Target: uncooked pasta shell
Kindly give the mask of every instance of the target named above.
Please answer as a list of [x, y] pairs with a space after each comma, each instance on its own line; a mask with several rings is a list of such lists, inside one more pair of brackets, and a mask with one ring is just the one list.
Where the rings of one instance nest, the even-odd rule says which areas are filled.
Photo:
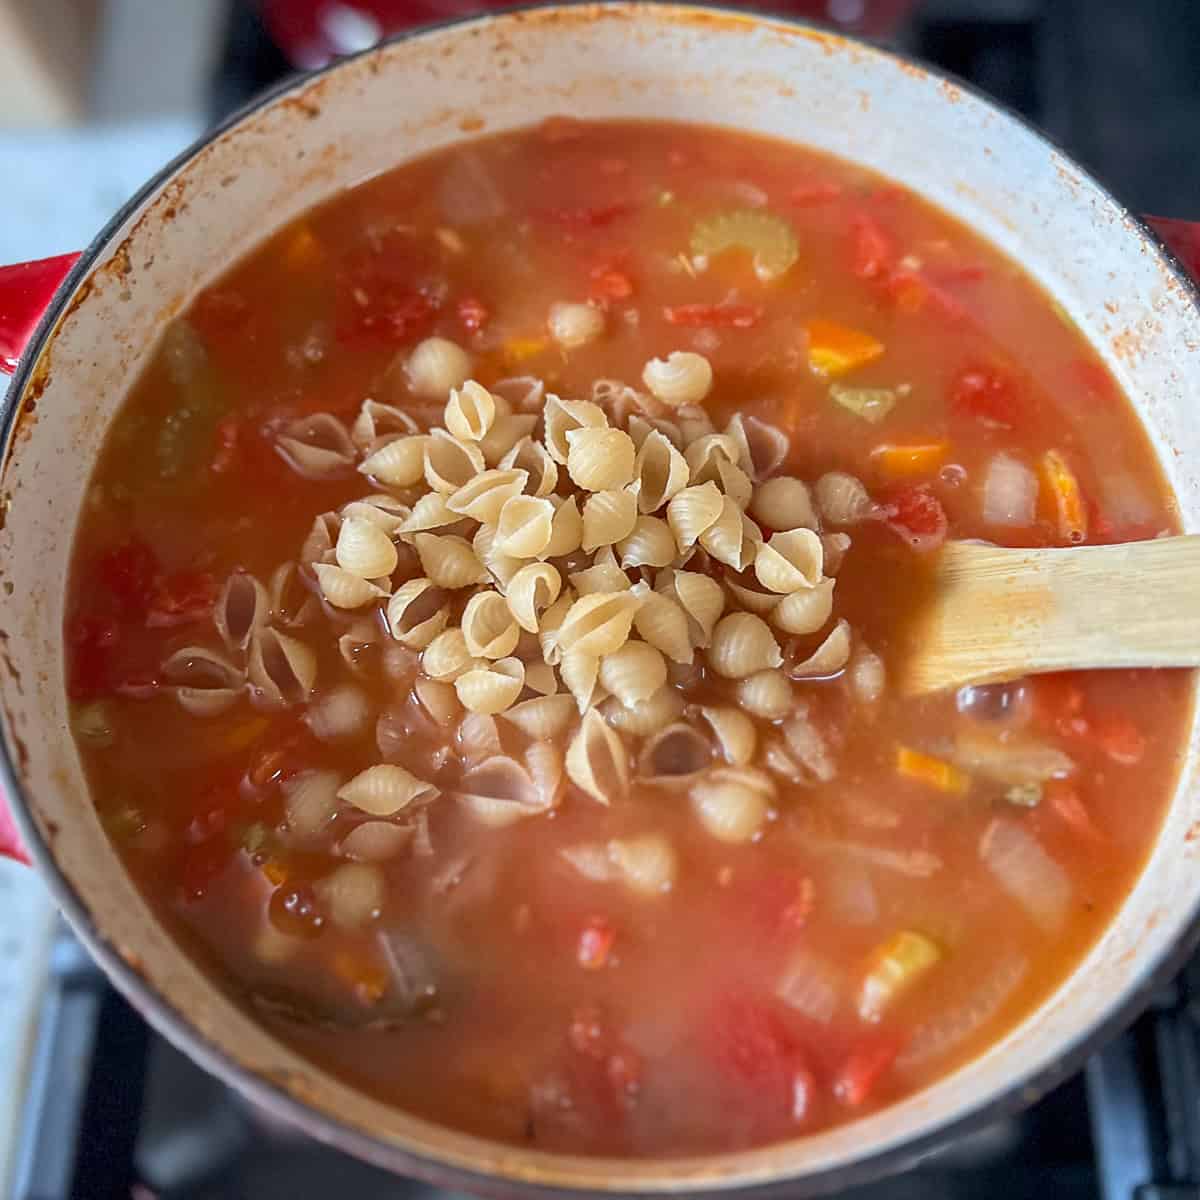
[[524, 437], [504, 455], [499, 464], [502, 468], [523, 470], [527, 477], [524, 489], [527, 493], [536, 497], [548, 497], [554, 494], [558, 481], [558, 466], [551, 457], [543, 444], [528, 437]]
[[718, 619], [725, 608], [725, 596], [719, 583], [710, 577], [696, 572], [676, 570], [667, 577], [664, 592], [678, 601], [689, 620], [689, 635], [694, 645], [703, 648], [708, 646]]
[[711, 764], [712, 747], [708, 739], [689, 724], [681, 722], [669, 726], [652, 736], [646, 743], [639, 758], [638, 777], [650, 784], [672, 787], [685, 787]]
[[524, 701], [504, 711], [501, 715], [532, 739], [538, 740], [557, 737], [565, 731], [575, 716], [577, 706], [570, 695], [560, 693], [540, 696]]
[[596, 554], [592, 565], [586, 569], [572, 573], [568, 576], [571, 585], [578, 595], [627, 590], [631, 587], [630, 580], [617, 562], [615, 552], [611, 546], [605, 546]]
[[719, 519], [722, 513], [725, 498], [714, 483], [710, 481], [703, 484], [684, 488], [671, 499], [667, 507], [667, 519], [680, 551], [684, 551], [696, 544], [702, 534]]
[[244, 694], [245, 674], [221, 654], [201, 646], [190, 646], [176, 651], [164, 662], [162, 668], [164, 679], [170, 683], [176, 700], [184, 710], [195, 716], [214, 716], [229, 709]]
[[678, 875], [678, 856], [668, 839], [660, 833], [649, 833], [630, 838], [610, 840], [605, 847], [608, 859], [623, 883], [635, 893], [647, 897], [665, 894], [671, 890]]
[[397, 566], [398, 556], [397, 550], [387, 533], [373, 523], [360, 517], [352, 516], [343, 519], [335, 549], [337, 566], [362, 579], [367, 580], [390, 576]]
[[447, 432], [461, 443], [478, 443], [488, 434], [497, 416], [496, 400], [487, 389], [473, 380], [467, 380], [462, 386], [451, 390], [444, 412], [444, 422]]
[[676, 351], [669, 354], [666, 359], [652, 359], [645, 364], [642, 377], [647, 388], [655, 398], [672, 407], [699, 404], [710, 392], [713, 380], [712, 366], [702, 355], [688, 351]]
[[437, 586], [454, 590], [486, 582], [488, 578], [488, 572], [477, 556], [471, 544], [461, 537], [447, 534], [418, 533], [414, 535], [413, 540], [425, 576]]
[[322, 596], [330, 605], [342, 609], [354, 609], [384, 597], [387, 593], [377, 585], [339, 566], [323, 563], [314, 563], [313, 568]]
[[764, 588], [783, 595], [814, 587], [821, 581], [824, 555], [820, 538], [809, 529], [802, 528], [773, 534], [769, 541], [758, 546], [754, 562], [755, 575]]
[[781, 666], [782, 656], [775, 638], [765, 621], [750, 613], [739, 612], [726, 615], [716, 624], [707, 655], [707, 662], [717, 674], [730, 679], [741, 679], [764, 669]]
[[790, 681], [781, 669], [770, 669], [758, 672], [739, 681], [736, 692], [737, 701], [743, 710], [773, 722], [784, 718], [793, 710], [795, 699]]
[[381, 438], [396, 435], [416, 435], [419, 431], [417, 424], [409, 415], [399, 408], [368, 398], [363, 403], [350, 431], [351, 439], [358, 450], [365, 451]]
[[385, 877], [378, 866], [358, 863], [349, 863], [338, 867], [328, 875], [315, 881], [312, 886], [315, 895], [335, 925], [347, 930], [362, 929], [379, 916], [386, 899]]
[[851, 633], [849, 623], [841, 619], [816, 650], [805, 660], [789, 668], [789, 674], [794, 678], [812, 678], [834, 675], [845, 667], [850, 655], [851, 645]]
[[790, 451], [790, 440], [780, 429], [753, 416], [744, 416], [738, 413], [730, 421], [726, 430], [727, 435], [733, 439], [738, 448], [737, 464], [756, 483], [771, 477], [786, 460]]
[[597, 593], [577, 598], [570, 606], [556, 635], [556, 644], [565, 652], [572, 650], [597, 657], [615, 652], [628, 639], [634, 618], [642, 603], [642, 597], [630, 590], [610, 593]]
[[551, 526], [551, 535], [548, 543], [542, 552], [544, 558], [558, 558], [572, 553], [581, 547], [583, 535], [583, 521], [575, 497], [571, 495], [556, 506]]
[[778, 476], [759, 484], [754, 490], [749, 506], [750, 515], [764, 528], [775, 531], [801, 528], [818, 529], [818, 520], [807, 484], [799, 479], [787, 476]]
[[338, 799], [374, 816], [390, 817], [415, 805], [427, 803], [438, 795], [437, 789], [431, 784], [416, 777], [404, 768], [394, 764], [377, 764], [359, 773], [337, 791]]
[[506, 501], [524, 491], [529, 477], [524, 470], [492, 468], [481, 472], [446, 499], [446, 506], [452, 512], [483, 523], [495, 524]]
[[599, 660], [597, 656], [577, 650], [562, 651], [558, 664], [558, 668], [563, 684], [574, 698], [578, 711], [582, 713], [589, 709], [596, 697], [599, 677]]
[[631, 488], [600, 491], [589, 495], [584, 503], [582, 513], [582, 549], [587, 552], [622, 541], [632, 533], [636, 523], [638, 512], [636, 490]]
[[284, 812], [290, 832], [303, 839], [313, 838], [326, 831], [338, 809], [338, 790], [342, 781], [336, 772], [325, 770], [304, 770], [284, 780], [280, 785], [284, 798]]
[[589, 797], [606, 806], [627, 792], [629, 775], [627, 754], [622, 740], [609, 726], [594, 708], [584, 713], [580, 727], [569, 745], [565, 760], [565, 766], [569, 779]]
[[401, 435], [372, 451], [359, 465], [358, 471], [387, 485], [400, 488], [407, 487], [417, 483], [423, 478], [425, 449], [428, 438], [424, 435]]
[[629, 706], [623, 705], [614, 698], [605, 701], [602, 707], [603, 714], [610, 724], [623, 732], [638, 736], [648, 736], [665, 728], [677, 719], [684, 710], [683, 698], [676, 688], [669, 685], [660, 689], [645, 701]]
[[769, 779], [761, 773], [747, 768], [716, 768], [695, 782], [690, 793], [693, 809], [706, 831], [719, 840], [733, 844], [749, 842], [759, 835], [767, 820], [774, 789]]
[[340, 477], [348, 473], [355, 463], [356, 449], [346, 429], [338, 419], [327, 413], [317, 413], [290, 423], [276, 439], [276, 449], [280, 456], [296, 473], [313, 480], [326, 480]]
[[712, 730], [722, 755], [731, 766], [746, 766], [752, 760], [757, 743], [757, 732], [754, 722], [743, 712], [729, 706], [703, 706], [698, 710]]
[[664, 567], [674, 561], [677, 551], [674, 535], [666, 521], [655, 516], [642, 515], [637, 518], [633, 531], [617, 544], [617, 551], [620, 555], [620, 567], [629, 569], [641, 566]]
[[519, 443], [531, 436], [536, 426], [538, 419], [536, 415], [527, 413], [515, 413], [510, 415], [498, 416], [486, 436], [477, 445], [487, 464], [507, 466], [513, 465], [502, 461]]
[[673, 598], [648, 589], [645, 584], [638, 584], [634, 590], [643, 600], [634, 618], [634, 627], [641, 638], [676, 663], [691, 664], [694, 656], [693, 641], [689, 631], [689, 619], [681, 605]]
[[223, 641], [232, 650], [244, 653], [252, 636], [267, 623], [270, 616], [270, 602], [266, 590], [256, 577], [244, 571], [234, 571], [228, 577], [213, 611], [214, 623]]
[[827, 578], [811, 589], [797, 591], [783, 598], [771, 611], [769, 618], [772, 624], [784, 632], [795, 635], [801, 635], [815, 632], [825, 625], [832, 613], [835, 579]]
[[524, 560], [544, 555], [551, 543], [555, 510], [551, 500], [518, 494], [506, 501], [499, 514], [494, 545], [495, 552], [508, 557]]
[[423, 471], [425, 480], [432, 489], [448, 496], [454, 493], [485, 468], [484, 456], [478, 446], [469, 442], [460, 442], [442, 429], [434, 429], [429, 436], [424, 446]]
[[516, 647], [520, 632], [520, 628], [503, 596], [493, 590], [479, 591], [468, 600], [461, 618], [461, 628], [467, 648], [472, 656], [494, 660], [508, 657]]
[[514, 573], [507, 583], [505, 598], [513, 616], [521, 628], [531, 633], [538, 633], [541, 616], [558, 598], [562, 587], [561, 575], [553, 565], [544, 562], [527, 564]]
[[754, 560], [761, 541], [761, 535], [756, 526], [745, 517], [740, 507], [726, 495], [723, 499], [721, 513], [718, 520], [701, 533], [699, 543], [713, 558], [736, 571], [741, 571]]
[[351, 501], [342, 508], [341, 513], [343, 520], [354, 518], [366, 521], [376, 526], [389, 537], [395, 534], [411, 513], [410, 506], [385, 493], [376, 493], [358, 500]]
[[459, 699], [463, 706], [471, 712], [492, 715], [502, 712], [515, 703], [524, 686], [524, 666], [517, 658], [500, 658], [484, 667], [467, 671], [456, 680], [454, 685]]
[[551, 393], [547, 394], [543, 414], [545, 446], [550, 455], [558, 464], [566, 466], [570, 447], [566, 436], [569, 431], [585, 427], [604, 428], [607, 424], [607, 418], [599, 406], [588, 401], [564, 400]]
[[646, 700], [667, 683], [667, 666], [662, 652], [646, 642], [627, 641], [615, 651], [602, 657], [600, 661], [599, 678], [601, 685], [624, 705], [629, 706]]
[[446, 593], [428, 578], [418, 578], [405, 583], [393, 593], [386, 607], [388, 629], [395, 640], [415, 650], [425, 649], [445, 627], [448, 620]]
[[452, 682], [467, 670], [481, 665], [469, 650], [462, 629], [450, 628], [438, 633], [427, 645], [421, 655], [421, 668], [430, 678]]
[[412, 844], [415, 832], [414, 826], [407, 824], [398, 824], [382, 820], [371, 820], [359, 824], [342, 839], [338, 846], [338, 852], [344, 857], [358, 862], [381, 863], [394, 859]]
[[370, 703], [365, 692], [355, 684], [341, 684], [319, 695], [310, 706], [304, 717], [304, 721], [318, 739], [329, 742], [355, 737], [364, 732], [369, 724], [372, 716]]
[[315, 653], [308, 646], [270, 627], [257, 631], [251, 641], [248, 665], [248, 676], [257, 696], [267, 705], [273, 707], [284, 707], [306, 701], [315, 684], [317, 673], [317, 661]]
[[572, 481], [579, 487], [591, 492], [619, 489], [632, 481], [634, 474], [635, 448], [629, 435], [619, 429], [592, 427], [583, 427], [567, 431], [566, 438], [568, 445], [567, 470]]

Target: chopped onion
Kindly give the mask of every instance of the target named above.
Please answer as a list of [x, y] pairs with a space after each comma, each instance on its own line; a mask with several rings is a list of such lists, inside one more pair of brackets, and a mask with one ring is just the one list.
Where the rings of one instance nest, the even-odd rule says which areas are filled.
[[941, 870], [944, 865], [942, 859], [930, 852], [918, 849], [900, 850], [863, 843], [828, 838], [806, 838], [804, 845], [810, 849], [852, 859], [869, 866], [874, 866], [913, 878], [928, 878]]
[[790, 1008], [821, 1024], [828, 1025], [840, 1005], [845, 989], [845, 980], [837, 966], [827, 959], [808, 949], [802, 949], [791, 957], [776, 989], [776, 996]]
[[1001, 526], [1028, 526], [1034, 524], [1038, 489], [1037, 478], [1028, 466], [1010, 454], [998, 453], [990, 460], [984, 480], [982, 514], [985, 523]]
[[1043, 783], [1049, 779], [1067, 777], [1075, 771], [1073, 759], [1057, 748], [1025, 735], [1009, 734], [994, 735], [982, 729], [964, 728], [958, 733], [952, 758], [956, 765], [970, 773], [1009, 786], [1031, 783]]
[[1053, 933], [1061, 928], [1066, 919], [1071, 901], [1072, 887], [1069, 877], [1063, 867], [1046, 852], [1034, 836], [1020, 824], [1007, 818], [995, 818], [982, 835], [979, 848], [980, 857], [1003, 890], [1016, 900], [1043, 930]]
[[859, 864], [845, 863], [839, 865], [822, 889], [825, 905], [832, 919], [837, 923], [861, 927], [874, 925], [880, 919], [880, 907], [878, 894], [869, 872]]

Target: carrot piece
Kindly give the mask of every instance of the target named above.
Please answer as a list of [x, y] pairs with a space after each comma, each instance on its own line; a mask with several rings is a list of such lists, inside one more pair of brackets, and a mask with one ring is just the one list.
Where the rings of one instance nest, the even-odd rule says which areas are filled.
[[970, 788], [970, 777], [951, 763], [902, 745], [897, 747], [896, 758], [896, 770], [899, 775], [930, 785], [937, 790], [952, 794], [965, 794]]
[[935, 441], [912, 443], [885, 443], [875, 448], [870, 456], [887, 475], [894, 477], [907, 477], [930, 474], [937, 470], [949, 455], [950, 443], [944, 439]]
[[323, 250], [321, 244], [307, 224], [301, 224], [288, 237], [282, 255], [284, 263], [290, 271], [305, 271], [320, 262], [323, 256]]
[[810, 368], [821, 377], [838, 377], [878, 359], [885, 351], [885, 345], [869, 334], [832, 321], [816, 319], [806, 322], [804, 327], [808, 336], [808, 360]]
[[518, 363], [537, 356], [544, 352], [549, 346], [549, 339], [538, 337], [515, 337], [506, 341], [503, 346], [503, 356], [509, 363]]
[[1068, 780], [1050, 779], [1044, 785], [1044, 795], [1049, 806], [1055, 814], [1069, 829], [1083, 840], [1094, 843], [1104, 843], [1107, 839], [1095, 824], [1075, 787]]
[[1078, 480], [1058, 450], [1050, 450], [1043, 455], [1040, 465], [1040, 475], [1053, 500], [1058, 533], [1062, 540], [1075, 543], [1085, 541], [1088, 531], [1087, 509]]

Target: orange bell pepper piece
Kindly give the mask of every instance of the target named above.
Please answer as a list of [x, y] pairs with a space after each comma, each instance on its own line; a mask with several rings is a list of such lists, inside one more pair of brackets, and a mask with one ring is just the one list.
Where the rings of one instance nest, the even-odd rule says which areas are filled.
[[828, 320], [814, 319], [804, 325], [808, 338], [808, 360], [810, 368], [818, 375], [829, 378], [839, 377], [880, 357], [885, 351], [885, 345], [867, 333]]
[[1077, 543], [1085, 540], [1088, 532], [1088, 518], [1087, 509], [1078, 480], [1058, 450], [1050, 450], [1043, 455], [1040, 465], [1040, 473], [1042, 481], [1053, 500], [1055, 517], [1059, 535], [1062, 540]]
[[897, 746], [896, 768], [898, 775], [925, 783], [943, 792], [963, 795], [970, 789], [970, 777], [957, 767], [946, 761], [905, 746]]
[[910, 477], [931, 474], [939, 468], [948, 456], [950, 449], [949, 443], [945, 439], [927, 442], [911, 443], [889, 443], [878, 446], [872, 453], [871, 457], [889, 477]]

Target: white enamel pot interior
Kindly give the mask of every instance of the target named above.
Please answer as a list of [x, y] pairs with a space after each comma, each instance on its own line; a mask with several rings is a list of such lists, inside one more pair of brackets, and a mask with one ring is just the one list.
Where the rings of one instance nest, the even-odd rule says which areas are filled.
[[905, 1102], [845, 1127], [758, 1151], [685, 1160], [623, 1161], [566, 1157], [496, 1145], [431, 1125], [368, 1099], [311, 1066], [257, 1026], [173, 944], [131, 884], [92, 813], [68, 728], [62, 676], [63, 589], [73, 529], [92, 465], [112, 416], [142, 368], [164, 323], [231, 263], [296, 214], [370, 175], [470, 135], [527, 125], [551, 114], [700, 121], [793, 139], [867, 165], [930, 198], [1023, 263], [1076, 321], [1133, 398], [1177, 497], [1186, 529], [1200, 528], [1200, 430], [1192, 402], [1200, 377], [1200, 312], [1191, 286], [1140, 223], [1038, 135], [975, 95], [906, 62], [844, 38], [756, 16], [690, 7], [618, 4], [527, 10], [466, 21], [396, 41], [268, 97], [168, 169], [123, 211], [92, 246], [58, 295], [14, 380], [7, 411], [0, 563], [4, 583], [0, 681], [10, 796], [24, 836], [72, 923], [114, 979], [159, 1028], [205, 1066], [317, 1136], [394, 1170], [481, 1192], [609, 1190], [629, 1194], [735, 1188], [812, 1195], [901, 1167], [972, 1123], [1027, 1102], [1075, 1068], [1096, 1040], [1130, 1018], [1151, 985], [1187, 949], [1200, 901], [1200, 788], [1196, 787], [1197, 733], [1193, 724], [1170, 813], [1140, 880], [1103, 940], [1040, 1010], [977, 1060]]

